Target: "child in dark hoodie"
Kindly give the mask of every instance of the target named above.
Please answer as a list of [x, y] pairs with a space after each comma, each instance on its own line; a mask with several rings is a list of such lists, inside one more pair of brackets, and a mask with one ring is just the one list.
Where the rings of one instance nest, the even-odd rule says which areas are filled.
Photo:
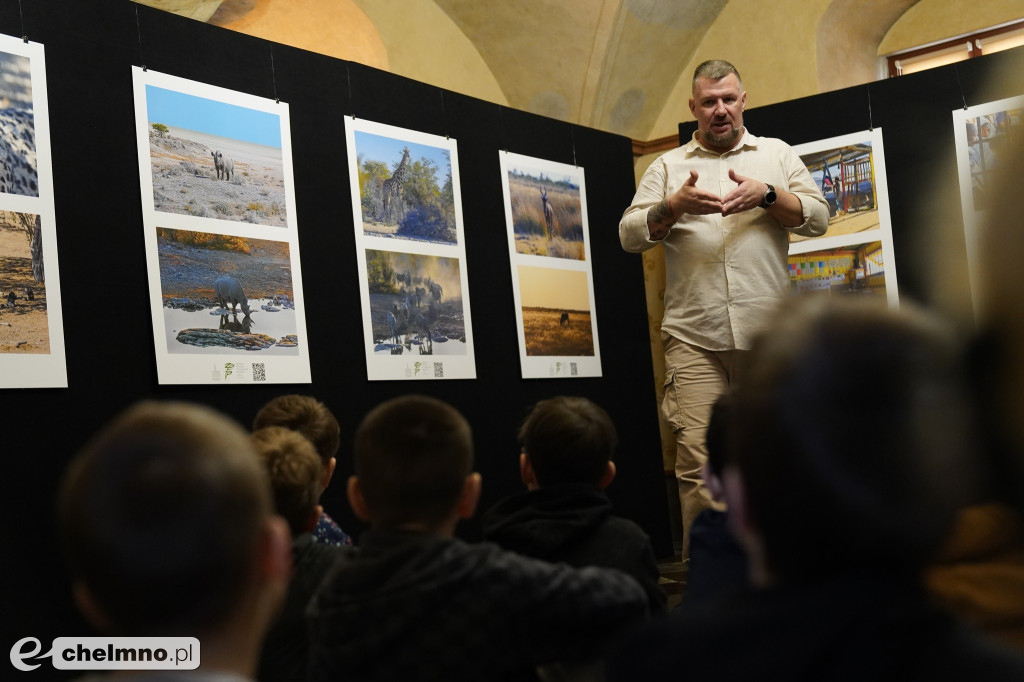
[[606, 647], [609, 638], [647, 615], [645, 594], [632, 578], [618, 571], [595, 568], [576, 569], [523, 557], [488, 543], [472, 545], [452, 537], [458, 521], [473, 515], [480, 490], [480, 474], [472, 472], [472, 436], [468, 423], [454, 408], [435, 398], [409, 395], [389, 400], [368, 413], [357, 431], [354, 449], [355, 475], [348, 480], [348, 496], [355, 512], [372, 524], [356, 548], [342, 548], [343, 554], [310, 605], [310, 680], [444, 680], [448, 681], [535, 679], [538, 666], [591, 659]]
[[645, 588], [652, 614], [665, 612], [666, 596], [658, 585], [659, 573], [648, 536], [633, 521], [611, 515], [611, 503], [603, 490], [614, 480], [616, 470], [611, 458], [617, 444], [617, 432], [607, 412], [587, 398], [562, 396], [542, 401], [537, 404], [520, 428], [520, 475], [528, 491], [505, 499], [487, 512], [484, 518], [484, 538], [518, 553], [552, 562], [563, 562], [576, 567], [595, 566], [616, 568], [630, 574]]

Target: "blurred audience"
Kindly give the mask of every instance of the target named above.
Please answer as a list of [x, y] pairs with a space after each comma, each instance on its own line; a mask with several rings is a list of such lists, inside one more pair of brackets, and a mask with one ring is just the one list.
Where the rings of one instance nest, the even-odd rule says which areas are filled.
[[666, 595], [658, 584], [659, 572], [649, 538], [635, 522], [612, 515], [612, 504], [604, 491], [617, 475], [612, 457], [618, 443], [615, 426], [605, 410], [586, 398], [561, 396], [542, 401], [535, 406], [520, 428], [519, 472], [527, 491], [501, 501], [484, 514], [484, 538], [518, 553], [552, 562], [564, 562], [576, 567], [601, 566], [619, 569], [634, 577], [646, 590], [652, 614], [665, 611]]

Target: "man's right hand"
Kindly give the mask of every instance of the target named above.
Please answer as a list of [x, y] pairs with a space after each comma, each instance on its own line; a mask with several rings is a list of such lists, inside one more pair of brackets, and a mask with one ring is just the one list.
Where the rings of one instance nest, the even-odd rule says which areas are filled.
[[722, 212], [722, 203], [721, 198], [711, 193], [696, 187], [698, 176], [696, 171], [691, 170], [690, 175], [680, 188], [666, 199], [649, 210], [647, 220], [650, 238], [655, 241], [661, 240], [668, 236], [671, 228], [682, 215], [707, 215]]

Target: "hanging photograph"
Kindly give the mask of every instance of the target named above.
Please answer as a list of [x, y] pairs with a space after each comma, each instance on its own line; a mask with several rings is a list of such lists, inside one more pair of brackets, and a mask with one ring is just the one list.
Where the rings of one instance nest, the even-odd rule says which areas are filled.
[[523, 378], [601, 377], [601, 368], [595, 312], [583, 168], [505, 152], [499, 153], [520, 348], [520, 359]]
[[452, 139], [345, 117], [349, 162], [368, 380], [399, 380], [476, 378], [464, 246], [456, 142]]
[[288, 206], [282, 150], [282, 126], [280, 112], [262, 110], [147, 84], [145, 90], [152, 193], [155, 211], [278, 227], [287, 227]]
[[790, 233], [789, 270], [792, 289], [799, 292], [833, 295], [873, 295], [885, 297], [891, 306], [898, 306], [898, 297], [881, 128], [870, 130], [794, 146], [825, 199], [829, 209], [829, 225], [825, 235], [810, 238]]
[[229, 354], [241, 350], [250, 352], [253, 357], [268, 355], [298, 355], [298, 337], [288, 243], [226, 236], [221, 234], [158, 228], [157, 233], [163, 318], [168, 352], [174, 354]]
[[968, 265], [975, 310], [979, 309], [977, 278], [979, 274], [978, 251], [985, 214], [991, 200], [989, 192], [997, 179], [1002, 163], [1013, 148], [1013, 143], [1024, 131], [1024, 96], [977, 105], [966, 109], [956, 108], [952, 113]]
[[5, 164], [0, 175], [0, 388], [67, 387], [67, 378], [57, 251], [44, 54], [43, 45], [0, 35], [0, 154]]
[[134, 67], [137, 133], [155, 348], [160, 383], [189, 384], [234, 383], [309, 383], [310, 377], [292, 184], [288, 105]]

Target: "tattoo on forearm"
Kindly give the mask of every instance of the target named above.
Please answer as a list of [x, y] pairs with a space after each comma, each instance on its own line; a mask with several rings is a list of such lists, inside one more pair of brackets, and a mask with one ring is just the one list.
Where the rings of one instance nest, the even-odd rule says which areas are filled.
[[664, 200], [649, 211], [648, 216], [648, 220], [652, 223], [662, 226], [669, 226], [675, 223], [676, 221], [669, 207], [668, 201]]

